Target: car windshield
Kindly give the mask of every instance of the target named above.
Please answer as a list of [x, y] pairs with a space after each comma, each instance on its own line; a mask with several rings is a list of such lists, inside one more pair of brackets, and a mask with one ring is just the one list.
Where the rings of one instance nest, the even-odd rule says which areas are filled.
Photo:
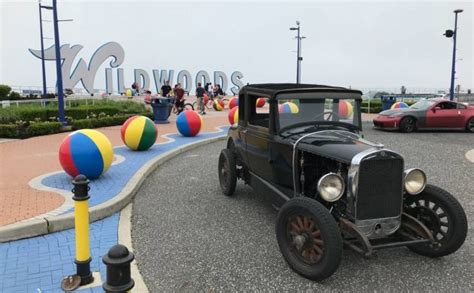
[[339, 125], [350, 124], [360, 128], [361, 124], [360, 119], [360, 95], [353, 93], [332, 93], [311, 92], [307, 93], [302, 93], [280, 94], [277, 96], [278, 106], [278, 112], [279, 130], [297, 124], [301, 124], [323, 122], [330, 125], [332, 122]]
[[435, 101], [430, 100], [422, 99], [424, 100], [420, 100], [414, 104], [410, 106], [411, 109], [422, 110], [428, 109], [431, 106], [437, 102]]

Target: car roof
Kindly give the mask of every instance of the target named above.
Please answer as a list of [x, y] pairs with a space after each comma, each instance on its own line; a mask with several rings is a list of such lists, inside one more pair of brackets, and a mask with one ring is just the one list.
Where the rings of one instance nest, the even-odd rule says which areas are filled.
[[241, 91], [245, 92], [253, 92], [258, 94], [267, 95], [273, 97], [277, 94], [281, 93], [300, 92], [312, 92], [316, 91], [323, 92], [346, 93], [352, 93], [362, 95], [362, 92], [358, 90], [349, 89], [342, 87], [322, 85], [312, 84], [281, 83], [265, 83], [263, 84], [248, 84], [241, 89]]

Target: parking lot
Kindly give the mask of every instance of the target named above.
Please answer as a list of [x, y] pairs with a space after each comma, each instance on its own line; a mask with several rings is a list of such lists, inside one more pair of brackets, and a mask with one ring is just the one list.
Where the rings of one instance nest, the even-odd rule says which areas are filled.
[[474, 211], [474, 163], [467, 160], [465, 153], [474, 148], [474, 135], [466, 133], [427, 132], [406, 134], [373, 130], [369, 124], [365, 124], [365, 139], [381, 143], [404, 156], [406, 167], [420, 167], [427, 173], [429, 183], [437, 185], [453, 193], [462, 204], [468, 217], [469, 230], [466, 242], [455, 254], [439, 259], [431, 259], [417, 255], [405, 248], [398, 248], [379, 251], [375, 257], [366, 260], [352, 251], [344, 250], [341, 266], [333, 276], [321, 283], [313, 282], [299, 276], [288, 267], [279, 251], [274, 231], [277, 212], [249, 187], [239, 181], [235, 195], [229, 198], [221, 194], [217, 174], [217, 161], [220, 150], [226, 145], [222, 141], [198, 148], [171, 160], [155, 171], [145, 182], [134, 201], [132, 224], [132, 236], [134, 249], [141, 273], [151, 292], [186, 290], [199, 291], [263, 290], [268, 291], [308, 290], [321, 291], [396, 291], [405, 290], [447, 292], [474, 292], [474, 240], [472, 232]]

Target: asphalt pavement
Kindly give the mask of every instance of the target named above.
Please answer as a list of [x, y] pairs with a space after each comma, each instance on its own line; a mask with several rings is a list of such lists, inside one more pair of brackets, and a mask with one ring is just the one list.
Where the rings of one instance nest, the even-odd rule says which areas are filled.
[[474, 244], [473, 231], [474, 205], [474, 164], [466, 160], [465, 153], [474, 147], [474, 134], [431, 132], [407, 134], [376, 131], [369, 126], [364, 133], [367, 140], [381, 143], [405, 156], [406, 167], [421, 167], [427, 174], [429, 183], [438, 185], [454, 194], [462, 204], [468, 217], [469, 232], [465, 243], [455, 254], [437, 259], [432, 259], [418, 255], [405, 248], [400, 248], [378, 251], [375, 257], [366, 260], [350, 250], [344, 251], [341, 265], [335, 275], [320, 283], [314, 282], [299, 276], [288, 267], [279, 251], [274, 230], [277, 212], [255, 192], [239, 181], [234, 197], [225, 197], [220, 190], [217, 173], [218, 156], [225, 143], [219, 142], [201, 147], [171, 160], [155, 171], [145, 182], [134, 201], [132, 223], [132, 239], [139, 267], [150, 292], [177, 291], [293, 291], [297, 290], [314, 291], [399, 291], [474, 292]]

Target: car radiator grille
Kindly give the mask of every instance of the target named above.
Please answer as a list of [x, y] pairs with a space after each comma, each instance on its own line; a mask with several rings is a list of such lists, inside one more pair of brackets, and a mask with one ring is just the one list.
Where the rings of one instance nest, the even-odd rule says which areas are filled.
[[362, 161], [359, 168], [358, 185], [356, 200], [356, 216], [357, 220], [361, 220], [382, 218], [395, 217], [401, 215], [402, 193], [402, 185], [403, 161], [401, 158], [385, 157], [377, 157]]

